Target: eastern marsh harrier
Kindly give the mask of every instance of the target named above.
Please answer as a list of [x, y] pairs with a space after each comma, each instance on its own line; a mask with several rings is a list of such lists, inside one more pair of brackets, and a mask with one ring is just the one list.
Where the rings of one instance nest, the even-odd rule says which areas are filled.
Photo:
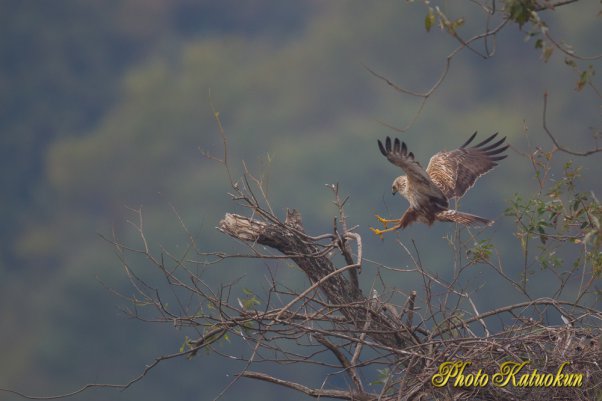
[[[453, 151], [443, 151], [432, 156], [426, 170], [415, 160], [412, 152], [408, 152], [406, 144], [401, 142], [397, 138], [391, 144], [391, 138], [387, 137], [384, 145], [378, 139], [378, 145], [381, 152], [391, 163], [403, 169], [406, 174], [398, 177], [393, 181], [392, 188], [393, 194], [400, 193], [409, 201], [409, 207], [400, 219], [387, 220], [377, 215], [377, 219], [384, 224], [386, 229], [382, 230], [371, 228], [377, 235], [391, 231], [404, 228], [415, 221], [431, 225], [434, 221], [453, 222], [465, 225], [492, 225], [493, 221], [478, 216], [449, 209], [449, 199], [459, 199], [472, 187], [477, 179], [497, 165], [496, 162], [508, 157], [502, 154], [510, 145], [503, 146], [506, 137], [491, 143], [497, 136], [497, 132], [475, 146], [467, 147], [477, 135], [476, 131], [463, 145]], [[394, 227], [386, 228], [389, 223], [394, 223]]]

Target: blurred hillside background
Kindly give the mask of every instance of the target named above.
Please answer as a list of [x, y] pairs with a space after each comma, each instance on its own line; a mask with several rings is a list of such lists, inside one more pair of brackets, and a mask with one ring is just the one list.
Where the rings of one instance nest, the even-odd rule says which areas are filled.
[[[146, 233], [154, 247], [183, 252], [187, 239], [171, 206], [178, 211], [203, 250], [233, 251], [239, 247], [214, 228], [225, 213], [236, 208], [229, 198], [227, 177], [222, 165], [202, 156], [204, 150], [219, 157], [223, 151], [210, 103], [219, 111], [229, 142], [230, 160], [236, 178], [242, 173], [242, 160], [255, 172], [268, 176], [272, 206], [282, 216], [286, 208], [299, 208], [309, 233], [329, 233], [336, 212], [325, 184], [340, 183], [342, 193], [351, 195], [347, 210], [352, 225], [359, 224], [366, 258], [401, 268], [411, 263], [394, 239], [415, 240], [428, 269], [444, 277], [450, 273], [452, 252], [445, 237], [453, 231], [453, 225], [415, 226], [379, 241], [367, 228], [375, 224], [374, 215], [398, 216], [408, 204], [390, 195], [390, 183], [398, 171], [380, 156], [375, 139], [400, 135], [423, 163], [437, 150], [459, 146], [476, 129], [482, 137], [498, 130], [519, 151], [528, 152], [529, 143], [552, 147], [542, 128], [542, 93], [549, 91], [549, 125], [560, 141], [580, 150], [592, 145], [590, 130], [600, 126], [599, 98], [591, 90], [575, 91], [576, 73], [555, 53], [547, 64], [515, 25], [499, 34], [496, 57], [485, 61], [466, 49], [454, 59], [448, 76], [409, 131], [401, 135], [380, 122], [402, 128], [412, 121], [422, 99], [401, 95], [364, 69], [368, 66], [403, 86], [419, 92], [428, 89], [442, 73], [447, 55], [459, 44], [439, 29], [424, 30], [425, 5], [400, 1], [247, 1], [139, 0], [40, 1], [2, 0], [0, 6], [0, 351], [0, 386], [40, 396], [64, 393], [90, 382], [126, 383], [160, 354], [178, 352], [185, 335], [169, 328], [127, 319], [119, 309], [127, 305], [107, 288], [132, 292], [112, 247], [98, 237], [113, 232], [135, 245], [135, 233], [126, 221], [137, 218], [128, 208], [143, 208]], [[94, 389], [74, 399], [155, 400], [202, 400], [215, 398], [241, 366], [210, 355], [200, 355], [192, 360], [168, 361], [124, 393]], [[503, 213], [514, 193], [530, 196], [537, 186], [529, 160], [511, 149], [509, 156], [462, 201], [462, 209], [498, 221], [480, 237], [494, 242], [509, 273], [517, 273], [522, 262], [512, 220]], [[556, 36], [576, 46], [581, 55], [600, 53], [599, 2], [582, 1], [546, 16]], [[207, 269], [209, 283], [238, 280], [238, 289], [265, 286], [265, 265], [236, 261]], [[504, 283], [487, 281], [494, 275], [476, 265], [463, 287], [479, 290], [477, 297], [483, 309], [503, 304], [511, 293]], [[223, 399], [278, 400], [290, 393], [283, 389], [243, 380], [231, 388]], [[444, 2], [450, 15], [465, 17], [464, 36], [484, 30], [481, 12], [471, 2]], [[584, 166], [583, 188], [600, 196], [600, 157], [595, 156], [577, 161]], [[292, 287], [306, 285], [305, 279], [287, 264], [270, 263], [278, 277]], [[286, 373], [320, 385], [322, 371], [295, 371], [294, 366]], [[535, 296], [550, 296], [551, 283], [537, 279], [531, 288]], [[389, 280], [404, 290], [419, 289], [420, 284], [392, 274]], [[369, 290], [374, 271], [365, 266], [362, 285]], [[0, 392], [0, 401], [16, 398]], [[561, 154], [558, 166], [570, 158]], [[224, 344], [220, 351], [236, 353]]]

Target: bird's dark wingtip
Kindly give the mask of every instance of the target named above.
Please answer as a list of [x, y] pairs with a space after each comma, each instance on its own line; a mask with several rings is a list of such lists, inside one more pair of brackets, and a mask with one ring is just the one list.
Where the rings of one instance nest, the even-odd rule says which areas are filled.
[[509, 145], [507, 145], [505, 146], [497, 149], [489, 150], [484, 153], [489, 156], [493, 156], [501, 153], [508, 149]]
[[499, 132], [496, 132], [478, 144], [474, 146], [474, 148], [478, 148], [490, 142], [496, 137], [497, 137], [498, 133]]
[[489, 146], [478, 148], [482, 151], [488, 151], [494, 149], [499, 146], [505, 141], [505, 137], [492, 144], [487, 145]]
[[472, 135], [460, 148], [464, 148], [470, 144], [476, 136], [477, 135], [477, 131], [475, 131]]
[[395, 153], [399, 153], [400, 151], [400, 142], [398, 138], [395, 138], [394, 143], [394, 147], [393, 149]]
[[387, 153], [381, 141], [379, 140], [377, 140], [379, 149], [382, 155], [386, 156], [387, 154]]

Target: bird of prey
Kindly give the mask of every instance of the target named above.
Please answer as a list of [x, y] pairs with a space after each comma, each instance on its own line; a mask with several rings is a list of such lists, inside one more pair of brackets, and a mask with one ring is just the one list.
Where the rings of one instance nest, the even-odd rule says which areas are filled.
[[[440, 152], [431, 157], [426, 170], [416, 161], [412, 152], [408, 152], [406, 144], [401, 142], [397, 138], [391, 144], [391, 138], [387, 137], [384, 146], [379, 139], [378, 144], [381, 153], [393, 164], [403, 169], [406, 174], [398, 177], [393, 181], [392, 188], [393, 195], [400, 192], [409, 202], [409, 207], [401, 218], [391, 220], [376, 216], [378, 220], [384, 224], [385, 230], [370, 229], [379, 236], [386, 232], [402, 229], [416, 221], [430, 225], [435, 221], [452, 222], [470, 226], [477, 225], [491, 226], [494, 222], [478, 216], [449, 209], [449, 199], [460, 199], [474, 184], [477, 179], [497, 165], [496, 162], [508, 157], [502, 154], [510, 145], [503, 146], [506, 137], [491, 143], [497, 135], [497, 132], [473, 147], [469, 146], [478, 133], [475, 132], [463, 145], [454, 150]], [[393, 223], [393, 227], [387, 228], [389, 223]]]

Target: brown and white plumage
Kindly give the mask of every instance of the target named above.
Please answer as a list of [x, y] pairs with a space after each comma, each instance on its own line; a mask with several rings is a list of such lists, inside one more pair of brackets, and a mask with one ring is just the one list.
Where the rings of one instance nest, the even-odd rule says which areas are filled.
[[400, 219], [387, 220], [377, 216], [379, 220], [385, 224], [393, 222], [397, 225], [387, 230], [372, 230], [378, 234], [405, 227], [416, 220], [429, 225], [436, 221], [454, 222], [466, 225], [490, 225], [494, 222], [478, 216], [449, 209], [448, 199], [460, 198], [474, 185], [477, 179], [497, 165], [497, 161], [504, 159], [508, 155], [500, 155], [509, 145], [503, 146], [505, 137], [491, 144], [496, 137], [497, 132], [475, 146], [468, 147], [476, 136], [476, 131], [464, 144], [455, 150], [439, 152], [431, 158], [426, 170], [416, 161], [412, 152], [408, 153], [406, 144], [401, 142], [396, 138], [392, 145], [390, 137], [386, 137], [385, 145], [378, 139], [378, 145], [381, 152], [391, 163], [403, 169], [406, 175], [395, 178], [392, 186], [393, 194], [398, 192], [408, 199], [409, 205], [408, 209]]
[[463, 145], [456, 149], [451, 151], [440, 152], [431, 157], [426, 170], [431, 179], [443, 192], [448, 199], [461, 198], [475, 183], [478, 178], [497, 166], [497, 162], [507, 157], [507, 155], [496, 156], [508, 149], [509, 145], [501, 146], [505, 142], [505, 137], [493, 143], [490, 143], [498, 136], [497, 132], [478, 144], [472, 147], [467, 147], [478, 134], [475, 132]]

